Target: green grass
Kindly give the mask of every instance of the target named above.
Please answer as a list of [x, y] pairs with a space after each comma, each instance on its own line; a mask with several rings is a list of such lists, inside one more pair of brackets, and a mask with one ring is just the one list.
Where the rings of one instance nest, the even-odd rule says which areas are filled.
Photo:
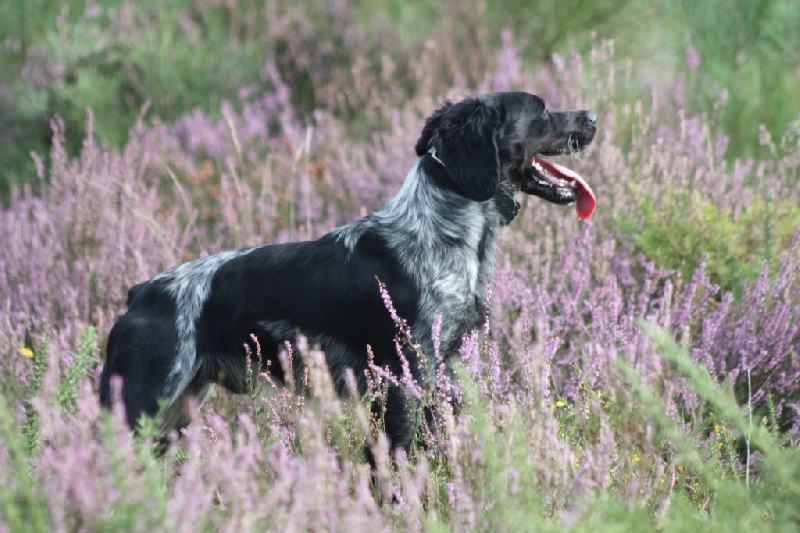
[[757, 196], [735, 219], [730, 210], [720, 208], [699, 192], [670, 190], [661, 198], [654, 198], [642, 192], [640, 205], [629, 213], [618, 215], [616, 222], [622, 233], [632, 239], [644, 254], [662, 268], [676, 270], [687, 284], [702, 261], [712, 282], [720, 286], [723, 291], [732, 291], [737, 297], [742, 295], [743, 282], [755, 280], [761, 272], [763, 261], [780, 257], [791, 248], [797, 229], [800, 225], [800, 207], [785, 201], [771, 201]]
[[683, 0], [662, 2], [665, 23], [685, 29], [687, 37], [682, 40], [682, 48], [694, 47], [699, 55], [699, 67], [696, 71], [685, 67], [680, 69], [687, 77], [687, 91], [693, 95], [688, 106], [692, 112], [710, 114], [718, 106], [720, 115], [719, 129], [731, 137], [729, 156], [754, 155], [759, 151], [759, 126], [764, 125], [774, 138], [779, 138], [790, 124], [800, 116], [800, 93], [797, 76], [800, 65], [800, 22], [800, 5], [791, 0], [713, 0], [702, 2]]

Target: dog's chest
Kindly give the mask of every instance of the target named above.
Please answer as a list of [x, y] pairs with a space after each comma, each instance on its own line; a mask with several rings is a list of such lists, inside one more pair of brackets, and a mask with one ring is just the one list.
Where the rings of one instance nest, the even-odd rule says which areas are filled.
[[495, 232], [489, 225], [482, 223], [483, 217], [475, 216], [462, 226], [462, 239], [457, 245], [433, 246], [425, 254], [428, 259], [418, 263], [415, 274], [420, 292], [420, 303], [419, 307], [420, 327], [426, 330], [437, 314], [442, 317], [441, 341], [444, 347], [453, 347], [464, 333], [481, 325], [483, 320], [484, 305], [486, 286], [493, 276], [495, 248]]

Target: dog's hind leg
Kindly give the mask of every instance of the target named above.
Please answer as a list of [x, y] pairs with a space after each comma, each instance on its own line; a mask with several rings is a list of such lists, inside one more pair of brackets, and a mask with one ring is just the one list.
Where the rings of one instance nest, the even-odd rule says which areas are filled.
[[415, 419], [418, 402], [409, 395], [401, 386], [390, 384], [387, 393], [384, 416], [384, 422], [385, 430], [390, 442], [392, 452], [399, 449], [409, 452], [417, 427]]
[[[161, 410], [159, 417], [158, 429], [161, 434], [165, 435], [173, 430], [179, 430], [189, 425], [194, 414], [191, 409], [199, 409], [214, 389], [214, 384], [198, 372], [186, 388]], [[192, 405], [189, 399], [195, 399], [196, 403]]]
[[139, 419], [143, 414], [155, 417], [159, 413], [160, 402], [167, 401], [167, 409], [171, 425], [167, 427], [162, 423], [159, 427], [165, 430], [173, 429], [188, 423], [188, 416], [181, 416], [180, 411], [185, 405], [185, 399], [188, 394], [204, 394], [207, 388], [196, 375], [198, 368], [176, 364], [178, 338], [174, 324], [161, 318], [141, 317], [134, 313], [128, 313], [120, 317], [110, 333], [107, 349], [107, 359], [100, 380], [100, 401], [103, 406], [110, 407], [112, 402], [111, 381], [114, 376], [122, 377], [122, 396], [128, 424], [135, 429]]

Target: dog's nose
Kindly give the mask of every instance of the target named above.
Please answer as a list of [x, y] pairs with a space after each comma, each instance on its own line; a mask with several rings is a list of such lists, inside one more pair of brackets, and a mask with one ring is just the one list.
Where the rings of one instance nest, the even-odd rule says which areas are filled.
[[591, 125], [595, 126], [597, 122], [597, 115], [593, 112], [588, 112], [586, 116], [587, 120]]

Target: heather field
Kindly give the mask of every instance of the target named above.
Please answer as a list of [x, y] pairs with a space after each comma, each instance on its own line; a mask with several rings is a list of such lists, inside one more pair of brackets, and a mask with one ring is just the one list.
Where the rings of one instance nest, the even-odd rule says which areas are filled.
[[[526, 16], [507, 17], [482, 2], [271, 2], [251, 0], [54, 2], [32, 0], [0, 6], [3, 72], [0, 88], [0, 532], [99, 531], [797, 531], [800, 527], [800, 81], [800, 9], [791, 1], [709, 1], [707, 12], [689, 2], [500, 2]], [[490, 290], [490, 321], [463, 340], [457, 382], [442, 373], [434, 390], [410, 389], [434, 414], [436, 432], [421, 429], [411, 456], [389, 458], [385, 439], [371, 439], [370, 402], [380, 397], [387, 375], [372, 371], [367, 396], [337, 397], [315, 346], [301, 346], [292, 354], [308, 364], [308, 396], [253, 372], [248, 394], [236, 397], [219, 390], [175, 443], [161, 454], [149, 420], [137, 436], [127, 431], [121, 412], [101, 413], [95, 392], [107, 334], [130, 286], [182, 261], [233, 248], [317, 237], [378, 207], [396, 193], [414, 159], [413, 147], [426, 116], [446, 98], [497, 90], [523, 90], [541, 95], [551, 108], [595, 109], [600, 119], [593, 146], [567, 163], [591, 184], [599, 200], [595, 214], [582, 223], [572, 210], [525, 197], [520, 214], [503, 233], [497, 277]], [[378, 460], [373, 473], [363, 457], [366, 444]], [[462, 401], [456, 416], [445, 398], [452, 393]], [[558, 31], [541, 20], [563, 20]]]

